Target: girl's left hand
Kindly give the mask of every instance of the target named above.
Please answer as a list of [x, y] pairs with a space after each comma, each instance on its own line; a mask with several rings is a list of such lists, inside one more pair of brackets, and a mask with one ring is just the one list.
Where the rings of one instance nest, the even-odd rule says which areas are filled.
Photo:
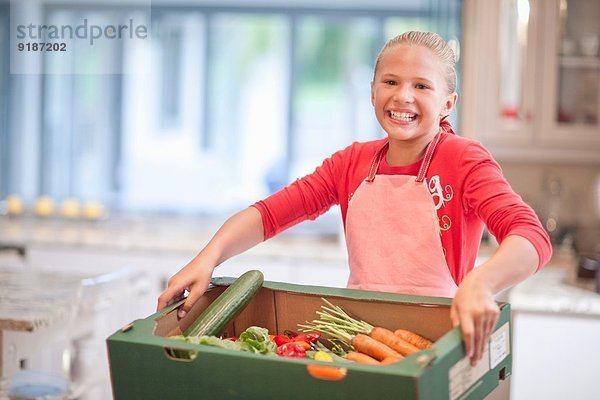
[[476, 268], [464, 278], [457, 291], [452, 303], [450, 315], [453, 326], [461, 325], [467, 355], [470, 359], [472, 367], [481, 359], [486, 345], [493, 330], [498, 320], [500, 311], [498, 306], [494, 299], [494, 295], [492, 290], [484, 279], [480, 279], [479, 272]]

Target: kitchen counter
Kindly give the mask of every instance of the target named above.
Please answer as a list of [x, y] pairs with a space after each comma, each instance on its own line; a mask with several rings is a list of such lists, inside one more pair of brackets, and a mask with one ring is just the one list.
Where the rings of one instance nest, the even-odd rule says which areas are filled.
[[125, 289], [132, 290], [132, 282], [141, 280], [139, 276], [126, 269], [102, 274], [62, 273], [42, 271], [27, 269], [0, 268], [0, 331], [11, 331], [32, 332], [59, 324], [69, 324], [78, 314], [93, 312], [100, 302], [106, 303], [111, 297], [120, 296], [125, 293]]
[[600, 317], [600, 295], [594, 291], [594, 281], [577, 279], [575, 267], [571, 265], [558, 266], [550, 264], [532, 277], [513, 288], [508, 295], [508, 300], [513, 310], [517, 311], [551, 313], [563, 313], [594, 316]]
[[550, 313], [566, 313], [576, 315], [587, 315], [600, 317], [600, 294], [596, 293], [594, 280], [577, 278], [577, 258], [570, 249], [554, 249], [553, 259], [544, 268], [528, 279], [511, 289], [505, 297], [514, 311]]
[[[8, 217], [0, 215], [0, 265], [22, 267], [28, 266], [39, 270], [80, 272], [85, 271], [106, 272], [126, 267], [142, 273], [150, 282], [150, 292], [144, 297], [152, 299], [152, 308], [169, 278], [192, 259], [206, 244], [222, 224], [225, 218], [163, 214], [135, 214], [119, 215], [113, 214], [110, 218], [98, 221], [69, 220], [62, 218], [38, 218], [31, 216]], [[347, 254], [344, 244], [340, 242], [336, 226], [338, 221], [333, 218], [325, 221], [329, 225], [301, 224], [223, 263], [215, 272], [216, 276], [238, 276], [250, 269], [260, 269], [265, 275], [266, 280], [328, 286], [346, 286], [348, 272]], [[315, 227], [324, 227], [328, 230], [328, 235], [317, 234]], [[150, 312], [149, 304], [142, 312]]]
[[[150, 214], [150, 215], [114, 216], [109, 219], [94, 222], [53, 218], [48, 219], [29, 217], [0, 217], [0, 246], [26, 247], [31, 246], [44, 246], [50, 248], [91, 249], [102, 252], [135, 252], [149, 255], [170, 254], [180, 254], [185, 257], [194, 256], [222, 224], [223, 219]], [[570, 250], [555, 249], [553, 258], [549, 264], [534, 276], [502, 295], [502, 299], [511, 303], [513, 310], [600, 315], [600, 296], [593, 291], [593, 283], [580, 280], [575, 277], [576, 259]], [[338, 236], [303, 235], [284, 233], [257, 246], [246, 253], [246, 257], [296, 260], [317, 263], [332, 263], [347, 272], [347, 253]], [[480, 253], [481, 259], [488, 257], [495, 251], [496, 245], [482, 246]]]
[[[135, 251], [148, 253], [175, 252], [195, 254], [206, 244], [224, 221], [219, 218], [176, 216], [149, 214], [150, 215], [115, 216], [105, 220], [97, 221], [70, 220], [62, 218], [39, 218], [27, 216], [19, 217], [0, 217], [0, 245], [4, 247], [11, 246], [16, 249], [30, 245], [58, 247], [62, 246], [99, 249], [109, 249], [115, 251]], [[250, 250], [248, 254], [258, 256], [282, 256], [331, 261], [344, 261], [348, 258], [344, 245], [340, 243], [337, 235], [302, 235], [286, 232], [261, 244]]]
[[67, 273], [39, 271], [28, 268], [0, 268], [0, 398], [5, 400], [11, 378], [20, 370], [27, 369], [52, 373], [69, 379], [73, 398], [80, 398], [80, 394], [91, 388], [104, 393], [100, 398], [110, 398], [110, 387], [107, 358], [105, 352], [105, 338], [119, 328], [132, 320], [132, 315], [128, 314], [128, 309], [135, 300], [143, 282], [140, 275], [126, 269], [102, 274], [88, 272]]
[[68, 331], [75, 318], [82, 288], [80, 279], [70, 276], [19, 270], [0, 269], [0, 398], [7, 398], [10, 379], [21, 367], [21, 362], [34, 352], [38, 351], [51, 343], [61, 343], [64, 348]]
[[[520, 312], [563, 313], [600, 316], [600, 294], [595, 292], [595, 283], [593, 279], [582, 279], [577, 277], [577, 257], [570, 248], [554, 248], [553, 256], [547, 265], [538, 272], [521, 283], [499, 295], [497, 300], [509, 302], [513, 311]], [[497, 246], [491, 245], [482, 247], [478, 261], [480, 262], [492, 255]]]
[[0, 269], [0, 330], [24, 331], [31, 332], [41, 328], [68, 322], [74, 317], [81, 294], [82, 286], [81, 278], [70, 275], [64, 275], [29, 271]]

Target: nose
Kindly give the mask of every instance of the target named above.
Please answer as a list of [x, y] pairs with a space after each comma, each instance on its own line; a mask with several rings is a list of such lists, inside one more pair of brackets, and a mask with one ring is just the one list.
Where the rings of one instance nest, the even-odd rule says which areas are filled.
[[397, 101], [405, 103], [410, 103], [414, 102], [414, 92], [412, 86], [407, 84], [400, 84], [402, 85], [398, 85], [394, 93], [394, 99]]

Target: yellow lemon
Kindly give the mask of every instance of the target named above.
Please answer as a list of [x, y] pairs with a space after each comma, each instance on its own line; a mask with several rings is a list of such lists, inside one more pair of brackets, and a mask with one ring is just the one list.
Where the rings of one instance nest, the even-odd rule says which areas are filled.
[[60, 209], [60, 215], [66, 218], [76, 218], [80, 216], [81, 212], [81, 208], [80, 203], [77, 199], [73, 198], [66, 198], [62, 203]]
[[89, 201], [84, 204], [83, 209], [83, 216], [87, 219], [92, 220], [96, 220], [101, 218], [104, 214], [104, 210], [102, 204], [98, 202], [94, 201]]
[[46, 217], [51, 216], [54, 212], [54, 203], [52, 199], [48, 196], [40, 196], [36, 201], [34, 205], [34, 211], [37, 216]]
[[6, 210], [9, 215], [18, 215], [24, 212], [24, 205], [22, 199], [17, 195], [13, 194], [6, 197]]

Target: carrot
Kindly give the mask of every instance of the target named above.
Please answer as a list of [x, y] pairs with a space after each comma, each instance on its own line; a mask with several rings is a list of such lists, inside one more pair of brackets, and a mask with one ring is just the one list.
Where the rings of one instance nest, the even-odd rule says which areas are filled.
[[404, 356], [408, 355], [419, 350], [416, 346], [412, 345], [389, 330], [381, 327], [374, 327], [371, 331], [369, 335], [372, 338], [384, 344], [393, 349], [397, 352]]
[[342, 380], [346, 376], [347, 370], [346, 368], [341, 368], [330, 366], [311, 364], [306, 366], [308, 372], [312, 377], [323, 380], [329, 380], [333, 381]]
[[388, 365], [399, 361], [403, 359], [404, 357], [397, 358], [397, 357], [390, 356], [381, 361], [380, 365]]
[[366, 354], [379, 361], [380, 361], [390, 356], [402, 356], [397, 351], [391, 348], [385, 344], [369, 336], [362, 334], [357, 334], [352, 338], [351, 343], [355, 350], [362, 353]]
[[366, 354], [354, 351], [350, 351], [346, 353], [345, 358], [351, 361], [352, 361], [365, 364], [379, 364], [379, 361]]
[[394, 331], [395, 335], [399, 337], [412, 344], [422, 350], [431, 347], [433, 343], [429, 340], [415, 333], [408, 330], [402, 329], [398, 329]]

